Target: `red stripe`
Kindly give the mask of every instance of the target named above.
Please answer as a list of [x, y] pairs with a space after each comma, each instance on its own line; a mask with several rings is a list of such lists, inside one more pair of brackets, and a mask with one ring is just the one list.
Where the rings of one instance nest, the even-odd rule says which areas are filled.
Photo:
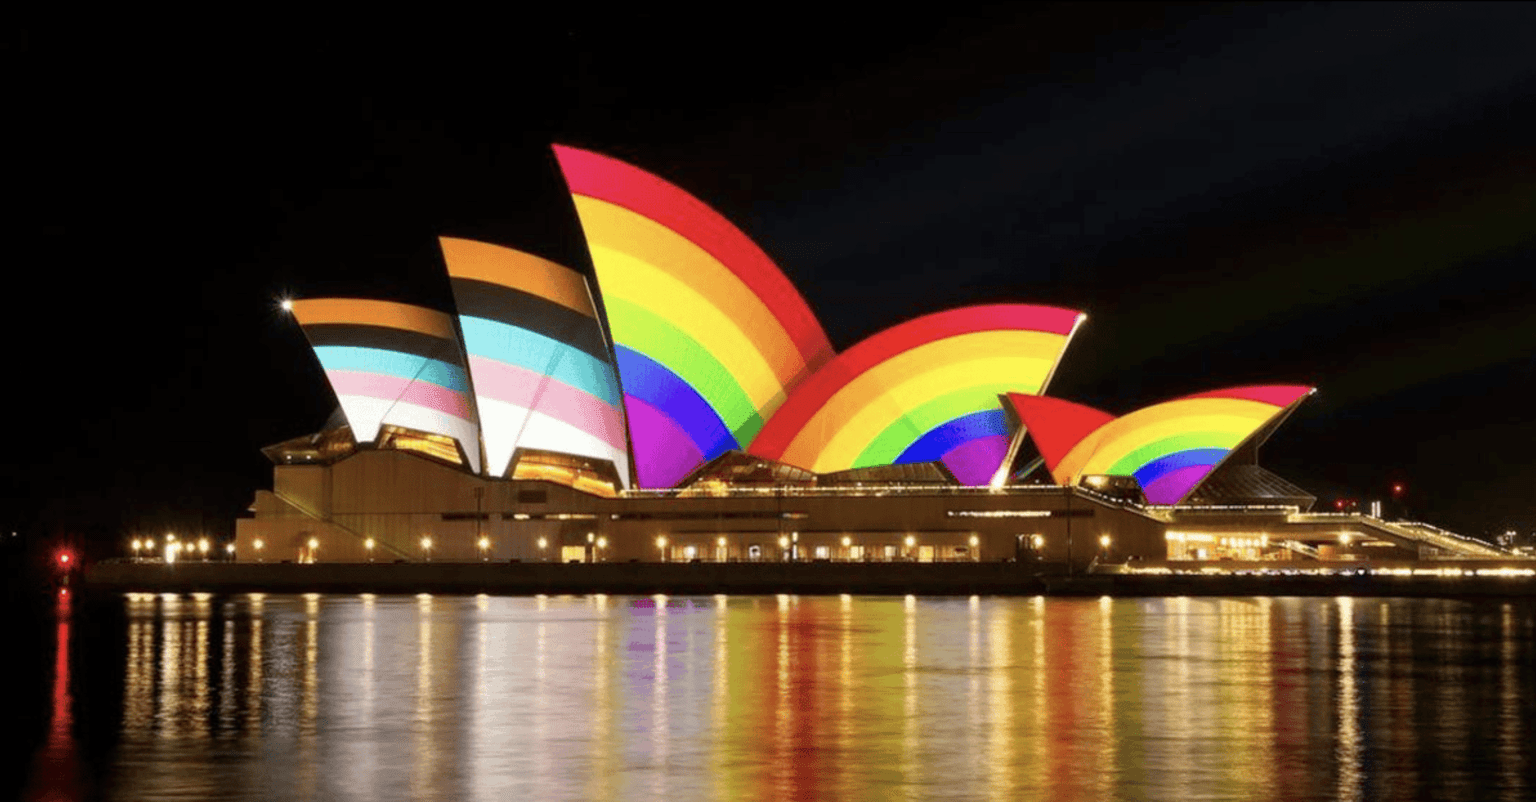
[[1046, 462], [1047, 469], [1053, 473], [1060, 462], [1078, 443], [1109, 422], [1115, 420], [1115, 416], [1087, 406], [1051, 397], [1008, 393], [1007, 398]]
[[1001, 304], [966, 307], [923, 316], [880, 332], [860, 342], [835, 358], [796, 387], [755, 438], [748, 450], [752, 454], [778, 460], [808, 422], [837, 392], [866, 371], [899, 354], [925, 344], [960, 335], [997, 330], [1030, 330], [1069, 335], [1082, 314], [1076, 311], [1052, 307], [1016, 304]]
[[1216, 390], [1185, 396], [1182, 400], [1205, 398], [1230, 398], [1251, 400], [1271, 404], [1278, 407], [1286, 407], [1313, 391], [1311, 387], [1296, 385], [1268, 385], [1264, 386], [1246, 386]]
[[572, 194], [588, 196], [626, 208], [668, 228], [694, 243], [730, 269], [767, 307], [783, 327], [808, 367], [813, 371], [832, 356], [832, 348], [822, 328], [801, 295], [766, 254], [754, 242], [722, 216], [686, 191], [623, 161], [574, 148], [554, 144], [553, 149]]

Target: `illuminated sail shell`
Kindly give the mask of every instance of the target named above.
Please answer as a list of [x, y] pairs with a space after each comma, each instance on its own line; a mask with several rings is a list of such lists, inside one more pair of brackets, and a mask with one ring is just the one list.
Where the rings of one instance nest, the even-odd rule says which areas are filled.
[[613, 461], [626, 487], [630, 482], [621, 399], [613, 362], [586, 278], [574, 270], [519, 250], [471, 240], [445, 237], [439, 240], [446, 260], [482, 426], [488, 473], [504, 477], [518, 448], [547, 450]]
[[967, 307], [921, 317], [871, 336], [835, 358], [800, 385], [752, 442], [751, 453], [822, 473], [872, 466], [940, 460], [963, 484], [985, 485], [997, 470], [1008, 449], [1009, 429], [997, 396], [1007, 392], [1043, 392], [1083, 315], [1078, 311], [1042, 306], [1006, 304]]
[[732, 449], [744, 449], [804, 377], [831, 359], [832, 350], [821, 327], [797, 291], [761, 249], [724, 218], [687, 192], [653, 175], [617, 160], [572, 147], [553, 148], [573, 197], [596, 272], [617, 358], [640, 487], [670, 487], [699, 465]]
[[361, 299], [311, 299], [292, 301], [291, 311], [310, 343], [336, 395], [353, 434], [359, 443], [375, 442], [383, 425], [397, 426], [454, 438], [472, 470], [480, 469], [479, 426], [466, 372], [466, 364], [451, 317], [441, 312], [407, 304]]
[[1270, 385], [1230, 388], [1202, 393], [1146, 407], [1117, 418], [1078, 404], [1052, 398], [1010, 393], [1007, 399], [1035, 441], [1056, 483], [1073, 485], [1085, 475], [1127, 475], [1136, 477], [1147, 499], [1154, 504], [1176, 504], [1182, 501], [1233, 451], [1309, 395], [1314, 388], [1295, 385]]

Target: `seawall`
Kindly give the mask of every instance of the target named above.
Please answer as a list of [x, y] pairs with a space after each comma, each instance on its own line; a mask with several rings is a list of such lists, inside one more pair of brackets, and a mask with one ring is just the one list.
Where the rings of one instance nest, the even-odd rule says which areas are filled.
[[119, 562], [90, 565], [83, 576], [86, 589], [107, 592], [437, 593], [554, 594], [832, 594], [1185, 596], [1536, 597], [1536, 578], [1517, 576], [1404, 576], [1358, 575], [1336, 576], [1165, 575], [1123, 574], [1065, 576], [1060, 566], [1002, 563], [609, 563], [587, 564], [528, 563], [417, 563], [395, 564], [346, 563], [294, 564], [204, 563], [164, 564]]

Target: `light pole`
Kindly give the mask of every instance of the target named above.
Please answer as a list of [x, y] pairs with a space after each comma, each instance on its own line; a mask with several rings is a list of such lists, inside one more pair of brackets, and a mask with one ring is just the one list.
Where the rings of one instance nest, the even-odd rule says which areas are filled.
[[483, 562], [488, 560], [488, 551], [490, 547], [490, 543], [489, 538], [485, 536], [481, 536], [477, 543]]
[[974, 534], [969, 537], [969, 543], [973, 562], [980, 562], [979, 545], [979, 537]]
[[253, 547], [256, 553], [257, 562], [262, 562], [262, 552], [264, 545], [264, 541], [260, 538], [256, 538], [253, 542]]
[[599, 562], [603, 562], [603, 551], [605, 550], [608, 543], [606, 536], [599, 536], [596, 540], [595, 545], [597, 550], [594, 556], [594, 561]]
[[548, 544], [547, 538], [540, 536], [537, 541], [537, 546], [540, 552], [540, 557], [541, 561], [547, 561], [547, 553], [546, 551]]
[[140, 559], [140, 554], [143, 544], [141, 540], [135, 537], [131, 542], [135, 563]]
[[319, 545], [318, 538], [312, 537], [308, 540], [309, 556], [309, 562], [313, 563], [317, 561], [316, 553]]
[[668, 561], [667, 557], [668, 557], [666, 549], [667, 545], [667, 539], [665, 535], [659, 535], [656, 539], [656, 544], [660, 552], [660, 559], [663, 563]]
[[426, 562], [430, 562], [431, 558], [432, 538], [429, 536], [423, 536], [420, 542], [422, 550], [423, 550]]
[[233, 542], [225, 544], [226, 561], [235, 561], [236, 549], [235, 544]]
[[374, 560], [373, 550], [375, 546], [375, 538], [369, 537], [364, 540], [364, 545], [367, 556], [369, 562], [373, 562]]

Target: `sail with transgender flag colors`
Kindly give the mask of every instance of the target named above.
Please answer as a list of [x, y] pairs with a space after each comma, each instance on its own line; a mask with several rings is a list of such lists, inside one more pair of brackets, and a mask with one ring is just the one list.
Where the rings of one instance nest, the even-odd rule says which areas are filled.
[[465, 359], [449, 315], [419, 306], [377, 300], [332, 298], [290, 301], [290, 310], [310, 343], [336, 395], [354, 438], [360, 443], [374, 442], [385, 424], [453, 438], [462, 450], [462, 457], [474, 472], [480, 469], [479, 424], [469, 388]]
[[1055, 482], [1068, 486], [1089, 475], [1134, 475], [1151, 504], [1179, 504], [1234, 451], [1314, 392], [1313, 388], [1294, 384], [1238, 387], [1201, 393], [1145, 407], [1120, 417], [1062, 399], [1008, 392], [1005, 398], [1037, 446]]
[[612, 461], [625, 486], [630, 486], [628, 455], [620, 394], [614, 366], [587, 278], [574, 270], [530, 254], [497, 245], [466, 239], [442, 237], [440, 242], [448, 270], [481, 423], [489, 476], [505, 476], [519, 447], [546, 450]]

